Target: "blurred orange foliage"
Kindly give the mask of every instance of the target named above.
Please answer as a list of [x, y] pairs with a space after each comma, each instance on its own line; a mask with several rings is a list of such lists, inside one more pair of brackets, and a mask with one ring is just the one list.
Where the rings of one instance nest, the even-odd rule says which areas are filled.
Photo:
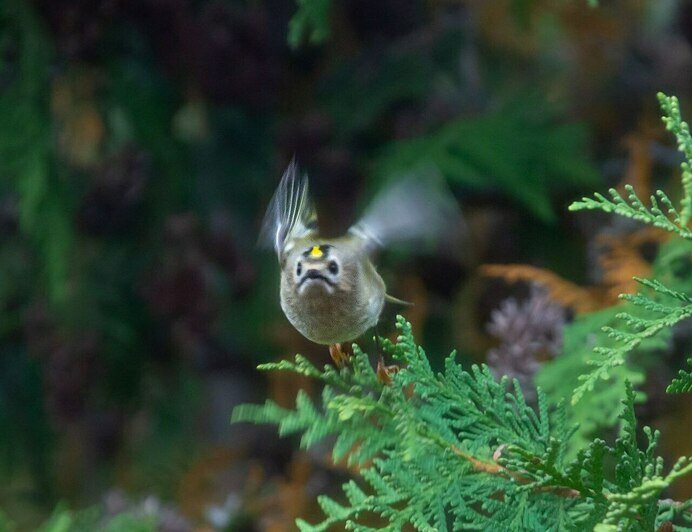
[[312, 475], [312, 467], [308, 458], [304, 453], [295, 453], [284, 475], [268, 475], [265, 466], [257, 459], [248, 460], [244, 453], [221, 446], [211, 448], [190, 466], [180, 479], [177, 500], [184, 514], [200, 525], [195, 530], [206, 530], [206, 513], [211, 506], [223, 507], [225, 498], [234, 497], [237, 502], [228, 509], [231, 524], [234, 519], [248, 517], [260, 524], [262, 530], [269, 532], [286, 532], [294, 529], [295, 518], [309, 514], [308, 510], [314, 502], [314, 495], [307, 493], [306, 486]]
[[488, 264], [480, 267], [480, 273], [485, 276], [501, 278], [511, 283], [519, 281], [535, 282], [546, 287], [551, 298], [563, 305], [572, 309], [578, 314], [591, 312], [617, 304], [621, 293], [634, 293], [637, 288], [637, 283], [632, 277], [648, 277], [651, 272], [651, 265], [645, 256], [645, 249], [649, 246], [656, 246], [664, 242], [670, 236], [664, 231], [656, 228], [646, 227], [632, 233], [615, 235], [603, 234], [596, 238], [597, 243], [603, 250], [597, 259], [602, 272], [601, 282], [595, 286], [580, 286], [563, 278], [551, 271], [529, 265], [517, 264]]
[[59, 151], [66, 161], [78, 168], [85, 169], [91, 168], [100, 160], [102, 147], [106, 134], [106, 129], [102, 116], [97, 107], [96, 96], [99, 85], [99, 79], [96, 72], [85, 70], [77, 72], [67, 73], [55, 79], [51, 88], [51, 110], [57, 126], [57, 142]]

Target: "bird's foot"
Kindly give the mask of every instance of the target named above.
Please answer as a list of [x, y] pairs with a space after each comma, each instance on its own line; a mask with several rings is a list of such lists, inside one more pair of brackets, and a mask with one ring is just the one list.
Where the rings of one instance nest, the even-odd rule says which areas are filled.
[[331, 357], [335, 364], [339, 368], [343, 368], [350, 360], [350, 356], [342, 350], [342, 345], [339, 343], [329, 345], [329, 352]]
[[390, 385], [392, 382], [392, 375], [398, 372], [401, 368], [396, 365], [385, 365], [383, 357], [380, 355], [377, 366], [376, 372], [378, 381], [384, 385]]

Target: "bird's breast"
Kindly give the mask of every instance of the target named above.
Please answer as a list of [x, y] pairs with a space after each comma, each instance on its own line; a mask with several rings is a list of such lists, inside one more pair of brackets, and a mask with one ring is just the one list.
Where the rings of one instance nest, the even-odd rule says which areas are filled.
[[359, 337], [376, 324], [383, 307], [385, 290], [383, 281], [375, 271], [376, 278], [367, 283], [360, 275], [348, 290], [338, 288], [331, 293], [317, 283], [308, 287], [299, 294], [284, 276], [281, 283], [281, 306], [287, 318], [298, 331], [313, 342], [326, 345], [352, 341]]

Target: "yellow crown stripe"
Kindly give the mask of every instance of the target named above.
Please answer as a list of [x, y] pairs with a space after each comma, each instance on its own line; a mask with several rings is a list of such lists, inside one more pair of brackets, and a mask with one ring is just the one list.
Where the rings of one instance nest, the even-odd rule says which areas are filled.
[[321, 258], [324, 254], [320, 246], [315, 245], [311, 248], [310, 252], [310, 256], [313, 258]]

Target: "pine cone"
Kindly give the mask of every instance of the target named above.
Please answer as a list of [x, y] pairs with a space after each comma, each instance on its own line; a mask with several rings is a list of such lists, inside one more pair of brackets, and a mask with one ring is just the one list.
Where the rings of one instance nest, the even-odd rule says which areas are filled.
[[520, 302], [513, 298], [505, 300], [499, 309], [493, 311], [487, 328], [490, 333], [502, 341], [499, 347], [489, 350], [486, 361], [496, 376], [506, 375], [518, 380], [527, 399], [535, 399], [535, 389], [533, 383], [534, 376], [540, 367], [541, 362], [554, 358], [559, 354], [562, 346], [562, 334], [565, 323], [565, 309], [549, 300], [547, 291], [533, 286], [528, 300]]

